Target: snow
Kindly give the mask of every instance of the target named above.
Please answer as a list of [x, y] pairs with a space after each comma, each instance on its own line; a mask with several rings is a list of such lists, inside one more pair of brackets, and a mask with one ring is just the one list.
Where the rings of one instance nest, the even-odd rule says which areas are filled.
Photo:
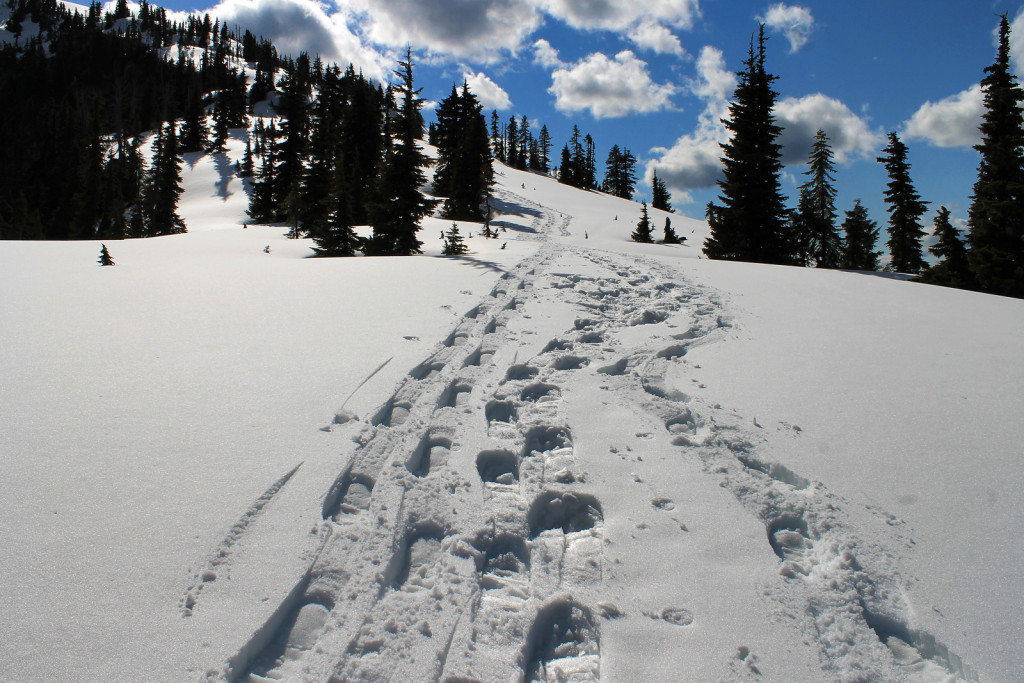
[[[0, 242], [0, 467], [5, 474], [0, 499], [0, 602], [6, 619], [0, 649], [4, 680], [139, 680], [356, 680], [842, 680], [1019, 680], [1024, 630], [1024, 452], [1023, 302], [863, 274], [700, 260], [706, 223], [672, 214], [682, 247], [628, 243], [639, 204], [562, 186], [547, 177], [498, 167], [499, 239], [470, 238], [467, 258], [440, 257], [443, 219], [425, 220], [423, 257], [314, 259], [308, 240], [288, 240], [281, 226], [244, 225], [247, 188], [231, 171], [245, 146], [239, 130], [224, 154], [187, 156], [182, 214], [191, 232], [174, 237], [106, 243], [117, 266], [100, 268], [98, 243]], [[657, 237], [666, 214], [651, 210]]]

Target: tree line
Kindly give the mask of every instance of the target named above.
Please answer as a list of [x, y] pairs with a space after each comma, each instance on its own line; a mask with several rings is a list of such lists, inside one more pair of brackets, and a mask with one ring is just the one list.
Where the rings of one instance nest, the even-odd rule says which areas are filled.
[[[819, 129], [810, 152], [806, 182], [800, 186], [797, 207], [789, 210], [781, 191], [781, 129], [772, 113], [778, 94], [772, 86], [778, 78], [767, 71], [763, 24], [756, 40], [752, 40], [725, 123], [731, 135], [723, 147], [723, 171], [718, 202], [709, 202], [705, 210], [711, 232], [703, 251], [710, 258], [833, 268], [877, 270], [881, 252], [874, 250], [880, 232], [858, 199], [838, 227], [833, 154], [826, 132]], [[938, 242], [929, 250], [940, 260], [930, 267], [924, 259], [921, 240], [926, 234], [921, 221], [928, 204], [917, 192], [911, 179], [907, 145], [892, 131], [877, 161], [883, 165], [889, 179], [884, 194], [889, 219], [887, 228], [891, 270], [920, 275], [921, 281], [1024, 298], [1024, 93], [1010, 69], [1009, 23], [1005, 13], [1000, 20], [997, 56], [981, 83], [986, 107], [980, 129], [983, 141], [975, 147], [981, 156], [969, 212], [966, 244], [950, 222], [948, 208], [940, 207], [933, 222]]]

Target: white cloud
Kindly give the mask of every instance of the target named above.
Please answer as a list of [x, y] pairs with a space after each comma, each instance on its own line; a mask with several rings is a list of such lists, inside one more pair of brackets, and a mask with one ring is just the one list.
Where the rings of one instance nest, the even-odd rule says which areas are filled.
[[326, 63], [335, 62], [344, 67], [351, 63], [369, 77], [382, 81], [389, 70], [389, 61], [375, 51], [367, 47], [350, 29], [344, 13], [327, 14], [323, 5], [313, 0], [224, 0], [208, 10], [195, 12], [201, 15], [205, 12], [231, 25], [237, 25], [271, 40], [282, 53], [295, 56], [304, 51], [312, 55], [319, 54]]
[[348, 5], [359, 13], [365, 24], [367, 37], [376, 44], [400, 47], [411, 45], [438, 54], [492, 63], [501, 59], [504, 53], [516, 53], [540, 24], [541, 16], [530, 0], [390, 0], [383, 2], [372, 0], [346, 0]]
[[767, 28], [777, 31], [783, 32], [790, 43], [792, 54], [798, 51], [809, 41], [814, 25], [814, 19], [809, 9], [799, 6], [790, 6], [783, 3], [777, 3], [769, 8], [768, 12], [762, 19]]
[[470, 90], [478, 99], [485, 109], [505, 110], [511, 108], [511, 101], [507, 92], [482, 72], [474, 74], [464, 74], [463, 77]]
[[565, 63], [560, 58], [557, 50], [545, 39], [538, 39], [533, 45], [534, 55], [533, 62], [547, 68], [564, 67]]
[[1015, 72], [1018, 77], [1024, 78], [1024, 7], [1022, 7], [1011, 23], [1010, 46], [1011, 59]]
[[647, 21], [660, 23], [686, 29], [692, 28], [695, 18], [700, 16], [699, 0], [534, 0], [536, 5], [551, 15], [578, 29], [596, 29], [622, 31]]
[[818, 129], [823, 129], [829, 138], [837, 163], [847, 163], [852, 157], [873, 158], [883, 139], [880, 132], [871, 130], [863, 119], [858, 116], [839, 100], [818, 93], [798, 98], [785, 98], [777, 103], [774, 111], [779, 125], [784, 128], [780, 137], [784, 164], [805, 163], [809, 154], [814, 137]]
[[692, 198], [688, 191], [713, 187], [721, 172], [721, 143], [728, 140], [728, 131], [720, 121], [728, 113], [729, 99], [737, 83], [735, 74], [726, 69], [723, 53], [717, 48], [706, 46], [701, 50], [697, 60], [698, 77], [688, 84], [689, 91], [703, 100], [704, 108], [699, 116], [697, 129], [692, 133], [680, 137], [671, 148], [656, 148], [651, 151], [659, 157], [647, 163], [646, 178], [649, 183], [655, 169], [673, 193], [674, 201], [680, 204], [690, 203]]
[[666, 27], [652, 21], [646, 21], [629, 30], [628, 34], [630, 39], [639, 47], [663, 54], [672, 54], [682, 57], [686, 55], [679, 38]]
[[980, 142], [981, 138], [978, 128], [981, 123], [984, 110], [983, 94], [980, 84], [976, 84], [967, 90], [934, 103], [928, 102], [922, 105], [904, 125], [904, 133], [908, 139], [918, 139], [927, 141], [934, 146], [941, 147], [971, 146]]
[[[688, 191], [711, 188], [721, 176], [721, 144], [729, 140], [729, 132], [720, 121], [728, 116], [729, 101], [737, 82], [735, 74], [725, 68], [725, 60], [720, 50], [706, 45], [697, 59], [698, 77], [689, 84], [689, 91], [703, 100], [704, 106], [695, 131], [679, 138], [671, 148], [656, 148], [652, 151], [657, 157], [648, 163], [646, 176], [649, 182], [654, 169], [669, 186], [680, 204], [692, 201]], [[783, 147], [783, 164], [805, 164], [814, 136], [820, 127], [829, 137], [837, 163], [848, 163], [853, 157], [872, 158], [882, 141], [881, 133], [870, 129], [865, 121], [852, 112], [845, 104], [821, 93], [798, 98], [786, 98], [776, 103], [775, 112], [777, 123], [784, 128], [779, 140]]]
[[553, 84], [548, 91], [556, 96], [556, 108], [562, 111], [577, 111], [588, 110], [596, 118], [619, 117], [634, 113], [652, 112], [672, 107], [670, 98], [677, 91], [673, 85], [653, 83], [647, 71], [647, 64], [635, 56], [633, 52], [627, 50], [619, 53], [612, 59], [601, 53], [593, 53], [575, 64], [557, 69], [552, 75]]

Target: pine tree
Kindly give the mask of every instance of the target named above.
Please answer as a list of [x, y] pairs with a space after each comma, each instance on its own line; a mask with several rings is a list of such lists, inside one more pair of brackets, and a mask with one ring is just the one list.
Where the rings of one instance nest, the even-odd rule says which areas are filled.
[[101, 244], [101, 250], [99, 260], [99, 265], [104, 266], [111, 266], [115, 265], [115, 263], [105, 245], [106, 244]]
[[894, 271], [904, 273], [918, 273], [925, 264], [922, 253], [921, 239], [925, 234], [920, 221], [926, 209], [926, 203], [921, 200], [914, 187], [909, 174], [910, 165], [907, 161], [907, 147], [899, 138], [896, 133], [888, 133], [889, 145], [882, 150], [886, 156], [877, 158], [878, 162], [884, 164], [890, 179], [884, 194], [890, 218], [888, 231], [890, 238], [887, 243], [891, 257], [891, 267]]
[[454, 256], [459, 256], [468, 253], [468, 247], [465, 245], [456, 223], [453, 223], [451, 228], [445, 235], [444, 243], [442, 253], [443, 255]]
[[561, 153], [560, 164], [558, 171], [558, 181], [563, 184], [574, 186], [576, 184], [571, 154], [568, 145], [565, 145]]
[[664, 237], [663, 244], [679, 244], [683, 241], [685, 241], [685, 237], [681, 240], [672, 226], [670, 218], [666, 216], [664, 231]]
[[436, 201], [427, 199], [420, 189], [427, 179], [424, 170], [430, 163], [418, 143], [423, 131], [423, 121], [420, 112], [422, 101], [418, 96], [420, 90], [414, 89], [412, 56], [409, 48], [404, 61], [399, 61], [400, 69], [394, 73], [402, 80], [398, 88], [402, 101], [393, 125], [393, 141], [387, 150], [378, 182], [377, 197], [372, 212], [373, 235], [367, 246], [367, 253], [378, 255], [408, 255], [419, 253], [422, 244], [417, 237], [421, 220], [436, 206]]
[[879, 237], [879, 231], [876, 223], [868, 218], [867, 211], [857, 199], [852, 210], [845, 212], [845, 219], [842, 225], [845, 235], [843, 242], [843, 252], [841, 267], [846, 269], [870, 271], [878, 270], [878, 262], [881, 252], [873, 250]]
[[631, 239], [636, 242], [647, 243], [653, 243], [653, 238], [646, 200], [642, 204], [642, 209], [641, 218], [637, 225], [636, 229], [631, 235]]
[[818, 129], [809, 159], [809, 170], [803, 174], [811, 177], [801, 188], [801, 205], [799, 211], [808, 254], [819, 268], [835, 268], [839, 266], [841, 255], [841, 239], [835, 224], [837, 214], [834, 203], [835, 199], [833, 154], [828, 138], [823, 130]]
[[546, 125], [542, 125], [538, 138], [537, 144], [538, 154], [538, 164], [537, 169], [546, 175], [550, 172], [550, 153], [552, 144], [551, 137]]
[[980, 129], [983, 141], [974, 148], [982, 155], [968, 216], [970, 250], [969, 255], [970, 267], [979, 287], [988, 292], [1020, 298], [1024, 297], [1024, 92], [1010, 68], [1010, 29], [1007, 17], [1004, 13], [1000, 20], [997, 60], [984, 70], [988, 74], [981, 82], [984, 97], [985, 111]]
[[729, 110], [729, 118], [722, 121], [732, 134], [729, 142], [723, 144], [723, 179], [719, 181], [721, 206], [710, 204], [706, 213], [712, 234], [704, 243], [704, 252], [709, 258], [785, 264], [794, 262], [793, 248], [787, 228], [787, 212], [781, 190], [781, 144], [777, 141], [781, 131], [772, 112], [778, 95], [771, 87], [777, 77], [766, 72], [764, 24], [760, 26], [756, 53], [753, 41]]
[[479, 221], [484, 219], [483, 207], [487, 202], [490, 186], [493, 180], [493, 171], [487, 127], [480, 103], [464, 83], [461, 94], [453, 87], [452, 95], [440, 104], [437, 111], [438, 156], [434, 181], [435, 195], [448, 197], [444, 204], [443, 215], [448, 218], [463, 220]]
[[507, 160], [503, 131], [498, 115], [496, 111], [492, 111], [490, 129], [491, 140], [493, 157], [505, 164]]
[[974, 282], [968, 261], [968, 252], [956, 229], [952, 225], [949, 219], [950, 211], [944, 206], [939, 209], [934, 221], [935, 234], [939, 241], [928, 250], [942, 260], [924, 271], [921, 280], [928, 283], [961, 288], [970, 288], [974, 286]]
[[151, 166], [143, 191], [143, 214], [146, 220], [145, 236], [160, 236], [187, 232], [186, 226], [177, 212], [177, 204], [183, 191], [181, 187], [181, 168], [183, 161], [178, 150], [175, 126], [173, 122], [169, 122], [159, 133], [154, 145], [154, 154]]
[[602, 190], [615, 196], [631, 200], [636, 180], [635, 173], [636, 159], [629, 150], [621, 150], [618, 145], [613, 145], [606, 160], [606, 172]]
[[652, 183], [652, 208], [669, 212], [673, 211], [671, 204], [671, 196], [664, 181], [658, 177], [656, 169], [653, 174]]
[[314, 227], [312, 231], [315, 253], [319, 256], [331, 257], [340, 256], [353, 256], [360, 245], [360, 240], [353, 230], [352, 213], [353, 201], [343, 158], [339, 158], [332, 173], [333, 184], [329, 193], [324, 200], [327, 217], [325, 222]]
[[187, 100], [186, 111], [181, 133], [180, 147], [183, 153], [188, 153], [204, 151], [207, 144], [208, 133], [205, 121], [205, 113], [201, 94], [197, 88], [190, 88]]

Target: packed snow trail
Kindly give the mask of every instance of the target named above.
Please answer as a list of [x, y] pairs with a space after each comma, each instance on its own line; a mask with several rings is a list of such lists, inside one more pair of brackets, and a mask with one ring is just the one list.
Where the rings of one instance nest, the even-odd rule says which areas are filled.
[[[322, 500], [322, 523], [313, 531], [325, 540], [308, 571], [269, 621], [213, 679], [233, 680], [599, 681], [625, 679], [618, 652], [630, 646], [617, 625], [648, 618], [671, 629], [689, 629], [712, 616], [682, 603], [642, 607], [625, 603], [619, 559], [610, 560], [609, 513], [598, 488], [643, 486], [655, 514], [667, 516], [677, 537], [691, 535], [676, 502], [634, 471], [656, 453], [696, 466], [710, 486], [728, 491], [764, 528], [762, 543], [779, 559], [778, 576], [763, 592], [777, 615], [809, 632], [821, 667], [814, 675], [833, 680], [975, 680], [968, 666], [933, 637], [912, 627], [897, 568], [884, 548], [864, 548], [844, 519], [844, 501], [819, 484], [758, 456], [763, 431], [755, 420], [686, 394], [683, 382], [689, 349], [725, 340], [733, 330], [723, 301], [653, 260], [546, 241], [537, 254], [505, 274], [487, 298], [469, 310], [441, 345], [413, 370], [358, 435], [358, 447]], [[601, 413], [618, 419], [652, 450], [610, 449], [604, 464], [575, 440]], [[498, 196], [533, 219], [522, 235], [543, 240], [556, 229], [565, 236], [570, 218], [503, 190]], [[732, 660], [710, 664], [721, 677], [739, 680], [761, 676], [759, 654], [741, 644]], [[895, 546], [904, 542], [898, 520], [888, 516]], [[691, 679], [681, 658], [675, 679]]]

